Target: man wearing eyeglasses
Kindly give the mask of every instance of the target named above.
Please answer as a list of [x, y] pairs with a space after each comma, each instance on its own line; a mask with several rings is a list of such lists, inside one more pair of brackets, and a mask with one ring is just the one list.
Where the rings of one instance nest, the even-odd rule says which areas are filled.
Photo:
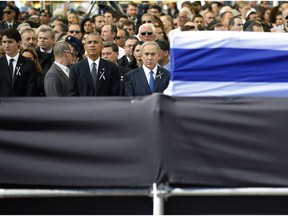
[[81, 40], [82, 34], [80, 25], [76, 23], [73, 23], [69, 25], [68, 31], [67, 35], [70, 35], [75, 37], [79, 39], [80, 40]]
[[6, 5], [3, 11], [4, 15], [3, 17], [3, 21], [0, 22], [0, 30], [4, 30], [10, 28], [16, 29], [20, 23], [16, 20], [15, 19], [16, 13], [16, 9], [11, 5]]
[[67, 67], [72, 61], [72, 56], [73, 54], [69, 44], [68, 43], [63, 41], [60, 41], [55, 44], [54, 48], [54, 52], [55, 60], [51, 67], [45, 75], [44, 84], [45, 95], [48, 97], [55, 97], [68, 96], [69, 73], [69, 68]]

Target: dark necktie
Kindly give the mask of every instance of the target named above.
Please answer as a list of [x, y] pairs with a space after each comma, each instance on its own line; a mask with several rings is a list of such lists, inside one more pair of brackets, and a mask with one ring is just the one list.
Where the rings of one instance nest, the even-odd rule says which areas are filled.
[[9, 24], [9, 28], [11, 29], [12, 28], [12, 24]]
[[97, 77], [97, 73], [96, 64], [97, 63], [93, 62], [92, 67], [92, 72], [91, 72], [93, 84], [95, 91], [96, 91]]
[[151, 92], [153, 93], [154, 91], [154, 82], [153, 71], [150, 71], [150, 79], [149, 83]]
[[11, 75], [12, 79], [13, 77], [13, 63], [14, 59], [10, 59], [9, 62], [9, 68]]

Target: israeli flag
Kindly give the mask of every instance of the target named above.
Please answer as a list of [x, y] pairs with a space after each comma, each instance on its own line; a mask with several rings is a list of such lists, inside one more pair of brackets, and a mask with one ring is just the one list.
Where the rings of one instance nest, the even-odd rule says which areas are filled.
[[199, 31], [197, 32], [180, 32], [174, 36], [171, 46], [171, 78], [169, 86], [164, 93], [168, 95], [177, 96], [261, 96], [288, 97], [288, 33], [245, 32]]

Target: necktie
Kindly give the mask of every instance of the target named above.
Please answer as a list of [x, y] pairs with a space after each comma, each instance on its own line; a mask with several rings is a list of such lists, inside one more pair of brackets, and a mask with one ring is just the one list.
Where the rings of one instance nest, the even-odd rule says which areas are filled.
[[14, 59], [10, 59], [9, 62], [9, 68], [11, 75], [12, 79], [13, 77], [13, 63]]
[[151, 92], [153, 93], [154, 91], [154, 82], [153, 71], [150, 71], [150, 78], [149, 83]]
[[12, 25], [10, 23], [9, 26], [10, 30], [12, 27]]
[[91, 72], [93, 84], [95, 91], [96, 91], [97, 77], [97, 73], [96, 64], [97, 63], [93, 62], [92, 67], [92, 72]]

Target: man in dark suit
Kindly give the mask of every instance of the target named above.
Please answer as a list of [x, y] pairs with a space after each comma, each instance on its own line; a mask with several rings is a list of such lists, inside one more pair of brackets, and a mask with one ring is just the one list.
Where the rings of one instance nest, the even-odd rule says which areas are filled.
[[69, 96], [119, 96], [119, 77], [117, 65], [99, 57], [103, 48], [103, 43], [101, 37], [95, 33], [91, 33], [86, 38], [84, 47], [87, 53], [87, 58], [83, 60], [72, 66], [70, 71], [69, 78]]
[[53, 47], [55, 42], [55, 34], [54, 30], [49, 27], [44, 25], [38, 28], [37, 33], [38, 47], [36, 50], [37, 54], [39, 58], [43, 73], [46, 74], [46, 73], [50, 68], [54, 61]]
[[125, 96], [144, 96], [152, 94], [153, 92], [157, 92], [162, 93], [167, 87], [169, 83], [170, 77], [168, 70], [161, 67], [157, 64], [160, 57], [160, 49], [156, 42], [152, 41], [146, 41], [142, 46], [142, 54], [143, 66], [135, 69], [129, 72], [125, 76]]
[[20, 23], [15, 19], [16, 13], [16, 8], [14, 6], [10, 5], [6, 5], [3, 11], [4, 15], [4, 17], [3, 21], [0, 22], [0, 30], [4, 30], [10, 28], [16, 29]]
[[72, 63], [72, 54], [73, 54], [70, 46], [67, 42], [61, 41], [60, 41], [55, 44], [54, 49], [55, 62], [53, 63], [51, 67], [45, 75], [44, 84], [45, 95], [49, 97], [66, 96], [68, 96], [69, 70], [67, 66]]
[[21, 36], [19, 32], [15, 29], [6, 29], [3, 33], [2, 43], [5, 53], [5, 55], [0, 58], [1, 71], [0, 72], [0, 97], [23, 96], [36, 96], [36, 75], [35, 66], [34, 62], [20, 55], [19, 52], [21, 41]]
[[130, 69], [125, 67], [119, 66], [117, 61], [119, 54], [119, 50], [117, 44], [113, 43], [105, 43], [102, 52], [102, 58], [103, 58], [116, 64], [118, 67], [119, 76], [120, 80], [119, 79], [120, 85], [120, 96], [124, 96], [124, 89], [125, 85], [124, 76], [126, 73], [130, 71]]

